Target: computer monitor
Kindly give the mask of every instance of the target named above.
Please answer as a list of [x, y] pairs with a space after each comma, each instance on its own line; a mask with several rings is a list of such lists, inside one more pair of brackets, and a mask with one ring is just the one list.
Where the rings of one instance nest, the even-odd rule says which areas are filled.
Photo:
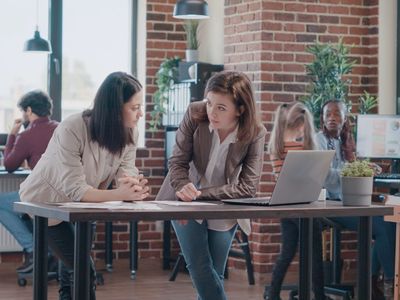
[[356, 149], [357, 157], [372, 158], [377, 158], [400, 159], [400, 115], [357, 115], [357, 136]]

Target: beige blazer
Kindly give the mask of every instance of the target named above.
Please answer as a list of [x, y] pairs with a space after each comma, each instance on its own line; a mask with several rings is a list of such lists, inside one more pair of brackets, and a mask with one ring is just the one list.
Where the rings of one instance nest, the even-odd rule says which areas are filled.
[[[209, 129], [209, 122], [203, 122], [199, 123], [194, 121], [192, 115], [199, 110], [204, 110], [205, 102], [193, 102], [189, 107], [176, 133], [176, 141], [171, 158], [169, 160], [169, 172], [155, 200], [166, 200], [177, 199], [175, 193], [179, 190], [186, 184], [190, 182], [197, 184], [205, 173], [212, 143], [212, 134]], [[230, 144], [225, 167], [226, 185], [201, 189], [202, 193], [198, 200], [254, 197], [256, 194], [261, 174], [263, 160], [266, 129], [262, 125], [256, 138], [250, 144], [245, 144], [238, 142]], [[238, 222], [244, 232], [248, 235], [251, 230], [250, 225], [250, 221], [241, 219]]]
[[[20, 186], [20, 197], [22, 202], [59, 202], [80, 201], [86, 191], [91, 188], [95, 188], [106, 189], [114, 178], [118, 178], [125, 173], [134, 176], [138, 174], [138, 170], [135, 166], [136, 146], [132, 145], [127, 146], [123, 149], [122, 154], [113, 155], [108, 150], [101, 148], [97, 142], [90, 141], [90, 136], [88, 122], [88, 118], [83, 118], [81, 113], [69, 117], [60, 124], [55, 131], [51, 139], [45, 152], [32, 172]], [[109, 171], [106, 179], [102, 181], [102, 177], [106, 170]], [[138, 135], [135, 130], [134, 135], [135, 145]]]

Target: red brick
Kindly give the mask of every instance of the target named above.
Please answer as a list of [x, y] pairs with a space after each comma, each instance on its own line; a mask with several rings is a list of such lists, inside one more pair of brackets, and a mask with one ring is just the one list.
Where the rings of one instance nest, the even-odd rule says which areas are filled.
[[306, 5], [299, 3], [287, 3], [289, 4], [285, 4], [285, 11], [291, 11], [302, 12], [306, 11]]
[[351, 25], [357, 25], [361, 24], [361, 19], [357, 17], [340, 17], [341, 22], [342, 24]]
[[323, 13], [327, 12], [327, 8], [326, 6], [310, 4], [309, 6], [308, 4], [306, 8], [307, 12], [316, 13]]
[[294, 14], [286, 13], [275, 13], [274, 15], [274, 19], [278, 21], [294, 21], [295, 17], [295, 15]]
[[320, 16], [319, 17], [319, 22], [322, 23], [338, 24], [340, 19], [339, 18], [338, 16], [332, 16], [322, 15]]
[[309, 33], [325, 33], [327, 28], [327, 26], [323, 25], [313, 25], [309, 24], [311, 25], [307, 25], [307, 30], [305, 30]]
[[297, 17], [297, 21], [299, 22], [312, 23], [316, 23], [318, 21], [318, 17], [314, 14], [298, 14]]
[[329, 26], [328, 29], [328, 33], [335, 34], [340, 34], [340, 35], [344, 34], [348, 34], [349, 28], [350, 27], [344, 26]]
[[305, 32], [306, 26], [303, 24], [289, 23], [284, 25], [284, 31], [295, 32]]
[[331, 14], [337, 14], [348, 15], [350, 11], [349, 7], [343, 6], [331, 6], [330, 8], [329, 6], [328, 12]]

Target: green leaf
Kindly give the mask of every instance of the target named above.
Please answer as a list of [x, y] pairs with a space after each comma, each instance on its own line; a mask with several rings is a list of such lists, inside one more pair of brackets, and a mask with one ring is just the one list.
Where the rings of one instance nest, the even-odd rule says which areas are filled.
[[178, 79], [178, 68], [181, 58], [176, 56], [172, 58], [166, 58], [161, 64], [159, 69], [156, 74], [156, 83], [158, 90], [154, 93], [153, 98], [154, 108], [150, 115], [153, 119], [149, 122], [150, 126], [150, 131], [154, 131], [161, 126], [162, 116], [166, 110], [166, 105], [168, 101], [168, 92]]

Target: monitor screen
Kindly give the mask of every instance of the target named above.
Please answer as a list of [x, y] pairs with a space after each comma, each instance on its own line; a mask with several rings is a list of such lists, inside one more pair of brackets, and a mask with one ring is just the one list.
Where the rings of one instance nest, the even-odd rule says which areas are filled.
[[400, 159], [400, 115], [357, 115], [357, 140], [356, 147], [357, 157], [374, 158], [385, 158]]

